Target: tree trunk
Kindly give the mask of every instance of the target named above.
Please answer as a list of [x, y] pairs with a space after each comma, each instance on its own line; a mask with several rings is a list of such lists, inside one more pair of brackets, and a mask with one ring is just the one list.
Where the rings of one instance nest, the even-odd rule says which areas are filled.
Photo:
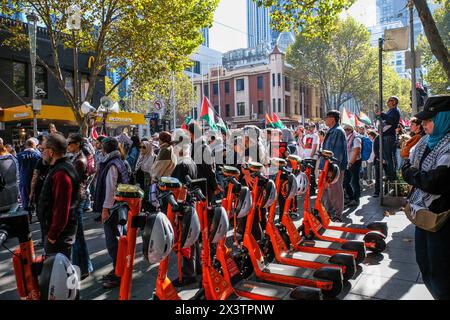
[[445, 46], [439, 33], [435, 23], [434, 19], [428, 6], [425, 0], [413, 0], [415, 6], [418, 12], [420, 18], [428, 41], [433, 54], [443, 67], [446, 73], [449, 80], [450, 80], [450, 54], [448, 50]]

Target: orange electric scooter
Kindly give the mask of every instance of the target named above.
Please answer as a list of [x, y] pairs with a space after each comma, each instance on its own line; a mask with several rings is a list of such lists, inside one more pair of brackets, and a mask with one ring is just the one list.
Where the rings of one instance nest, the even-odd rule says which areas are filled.
[[256, 277], [262, 280], [291, 285], [301, 285], [321, 289], [324, 295], [331, 297], [337, 296], [341, 291], [343, 286], [342, 282], [343, 278], [341, 269], [336, 267], [323, 267], [317, 270], [273, 263], [267, 263], [258, 243], [252, 234], [252, 225], [257, 209], [267, 205], [267, 199], [273, 195], [275, 200], [277, 196], [272, 194], [275, 188], [272, 181], [263, 176], [261, 172], [264, 168], [262, 164], [254, 162], [249, 162], [249, 168], [251, 172], [250, 176], [252, 192], [253, 205], [246, 222], [245, 232], [243, 238], [243, 246], [247, 249]]
[[[235, 257], [230, 249], [226, 245], [226, 237], [217, 242], [215, 258], [219, 263], [223, 275], [223, 279], [233, 287], [234, 293], [241, 297], [254, 300], [322, 300], [322, 294], [320, 289], [300, 286], [292, 288], [292, 287], [277, 285], [270, 283], [245, 279], [244, 278], [235, 261]], [[246, 198], [246, 193], [250, 192], [247, 187], [243, 187], [237, 180], [240, 176], [240, 172], [237, 168], [229, 166], [224, 166], [223, 171], [227, 185], [226, 190], [226, 196], [222, 201], [222, 205], [230, 218], [234, 219], [235, 239], [236, 243], [236, 233], [237, 213], [242, 207]], [[204, 239], [207, 235], [202, 233]], [[207, 250], [203, 254], [208, 255]], [[208, 247], [204, 246], [204, 249], [209, 248], [209, 244]]]
[[331, 168], [331, 161], [333, 158], [333, 152], [324, 150], [319, 154], [325, 161], [324, 168], [319, 176], [318, 193], [315, 204], [314, 214], [305, 211], [305, 223], [305, 234], [308, 235], [312, 232], [316, 238], [323, 240], [344, 243], [350, 240], [359, 240], [363, 241], [366, 248], [375, 253], [381, 253], [386, 247], [385, 241], [387, 230], [387, 224], [380, 222], [373, 222], [366, 226], [360, 226], [352, 224], [348, 225], [331, 222], [330, 218], [321, 200], [327, 183], [327, 177]]
[[[302, 251], [300, 246], [299, 250], [289, 248], [289, 243], [286, 243], [279, 228], [275, 223], [276, 206], [278, 202], [274, 202], [270, 207], [265, 232], [270, 240], [268, 243], [272, 248], [276, 262], [289, 265], [314, 269], [319, 269], [323, 267], [338, 267], [342, 270], [344, 281], [352, 278], [355, 273], [356, 267], [355, 260], [352, 254], [344, 253], [336, 253], [331, 256], [322, 254], [312, 253]], [[284, 211], [283, 217], [289, 213], [284, 209], [290, 207], [291, 203], [296, 196], [298, 191], [296, 177], [286, 169], [287, 161], [280, 158], [272, 158], [270, 161], [272, 166], [276, 166], [278, 169], [275, 180], [277, 194], [282, 196], [286, 202], [282, 209], [280, 205], [280, 211]], [[282, 227], [285, 235], [285, 228]]]
[[138, 228], [144, 229], [146, 216], [140, 214], [142, 201], [144, 194], [143, 190], [137, 186], [124, 184], [119, 184], [116, 191], [115, 200], [119, 202], [116, 206], [118, 224], [121, 225], [127, 224], [127, 235], [119, 237], [117, 260], [115, 272], [117, 276], [122, 278], [121, 279], [119, 298], [121, 300], [129, 300], [131, 296], [131, 283], [135, 257], [137, 232]]
[[[289, 237], [290, 243], [293, 248], [300, 251], [320, 254], [324, 254], [332, 256], [338, 253], [352, 254], [357, 264], [361, 263], [365, 259], [366, 253], [364, 243], [361, 241], [349, 241], [345, 243], [306, 239], [302, 234], [305, 227], [303, 224], [298, 229], [295, 225], [291, 217], [288, 213], [290, 208], [290, 201], [286, 200], [283, 213], [281, 223], [284, 227]], [[309, 182], [311, 178], [311, 170], [314, 169], [307, 159], [302, 161], [299, 157], [292, 155], [288, 157], [292, 170], [293, 174], [298, 175], [304, 170]], [[306, 213], [303, 219], [303, 223], [309, 218], [310, 206], [310, 183], [308, 183], [304, 199], [303, 211]]]

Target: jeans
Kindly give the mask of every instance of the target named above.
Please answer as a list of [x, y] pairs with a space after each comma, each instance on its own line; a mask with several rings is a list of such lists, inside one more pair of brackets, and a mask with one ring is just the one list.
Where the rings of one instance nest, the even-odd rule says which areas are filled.
[[80, 268], [81, 276], [92, 272], [93, 268], [92, 263], [89, 256], [89, 250], [88, 250], [84, 235], [83, 220], [83, 216], [86, 200], [81, 201], [77, 209], [77, 217], [78, 225], [75, 242], [74, 241], [72, 252], [72, 260], [73, 264], [78, 266]]
[[445, 225], [437, 232], [430, 232], [416, 227], [415, 234], [415, 240], [416, 260], [419, 266], [422, 276], [423, 281], [427, 288], [435, 299], [450, 299], [450, 279], [449, 275], [450, 269], [450, 221], [447, 221]]
[[29, 197], [30, 190], [29, 186], [28, 186], [21, 183], [19, 185], [19, 189], [22, 207], [25, 210], [27, 210], [30, 204], [30, 200]]
[[115, 224], [106, 222], [103, 226], [104, 226], [105, 238], [106, 246], [108, 253], [110, 256], [113, 262], [114, 270], [116, 266], [116, 265], [118, 249], [118, 239], [119, 235], [118, 226]]
[[344, 205], [344, 190], [343, 188], [344, 172], [340, 171], [339, 179], [336, 183], [330, 184], [328, 188], [324, 190], [323, 197], [323, 203], [328, 212], [332, 217], [335, 216], [341, 218], [343, 213]]
[[395, 142], [395, 136], [391, 135], [384, 135], [383, 138], [383, 155], [384, 159], [386, 162], [386, 174], [388, 179], [391, 180], [395, 180], [396, 178], [395, 163], [395, 155], [396, 151]]
[[360, 179], [360, 174], [362, 161], [358, 159], [351, 167], [345, 171], [344, 184], [345, 190], [350, 200], [354, 200], [359, 201], [361, 194]]
[[396, 148], [396, 172], [400, 171], [403, 161], [403, 160], [400, 154], [400, 149], [398, 148]]

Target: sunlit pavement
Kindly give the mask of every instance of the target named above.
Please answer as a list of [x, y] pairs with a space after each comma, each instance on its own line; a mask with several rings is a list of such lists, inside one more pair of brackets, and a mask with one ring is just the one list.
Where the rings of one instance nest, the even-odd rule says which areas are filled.
[[[380, 208], [378, 200], [365, 195], [361, 199], [359, 207], [352, 212], [345, 211], [344, 214], [355, 223], [366, 223], [379, 220], [387, 221], [389, 229], [386, 251], [378, 256], [369, 253], [364, 263], [359, 267], [356, 276], [345, 285], [344, 290], [338, 297], [339, 299], [350, 300], [380, 299], [399, 300], [433, 299], [421, 280], [419, 269], [415, 261], [414, 240], [414, 227], [407, 219], [404, 213], [392, 208]], [[102, 223], [93, 221], [97, 214], [88, 212], [85, 216], [85, 234], [94, 268], [94, 272], [81, 283], [81, 299], [93, 300], [118, 299], [118, 288], [105, 290], [102, 286], [101, 277], [109, 272], [112, 268], [111, 260], [106, 250]], [[135, 270], [133, 274], [132, 299], [146, 300], [151, 299], [155, 285], [158, 267], [149, 265], [142, 257], [141, 237], [138, 237]], [[3, 248], [0, 251], [0, 300], [11, 299], [18, 299], [12, 263], [12, 254]], [[177, 276], [177, 269], [176, 256], [172, 253], [170, 265], [169, 277], [173, 279]], [[34, 241], [40, 239], [40, 234], [38, 224], [34, 223], [32, 227]], [[11, 250], [17, 246], [17, 241], [13, 239], [5, 243]], [[36, 255], [42, 254], [42, 248], [36, 248]], [[384, 215], [385, 210], [391, 211], [389, 216]]]

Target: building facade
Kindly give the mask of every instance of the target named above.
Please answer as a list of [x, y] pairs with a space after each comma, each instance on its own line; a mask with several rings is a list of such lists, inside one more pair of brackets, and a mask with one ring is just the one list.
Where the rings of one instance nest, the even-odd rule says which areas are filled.
[[[2, 125], [0, 132], [3, 138], [17, 140], [25, 130], [32, 130], [32, 114], [31, 107], [27, 106], [31, 101], [32, 97], [31, 72], [30, 54], [28, 50], [18, 51], [12, 50], [4, 46], [0, 46], [0, 96], [1, 119]], [[68, 130], [79, 131], [79, 125], [73, 122], [74, 118], [73, 113], [69, 107], [63, 92], [59, 87], [57, 80], [49, 73], [45, 67], [37, 62], [36, 67], [36, 96], [42, 103], [42, 109], [38, 117], [38, 131], [46, 130], [50, 122], [55, 122], [59, 130], [65, 134]], [[65, 88], [73, 93], [74, 83], [73, 50], [65, 49], [61, 47], [59, 57], [65, 83]], [[54, 66], [52, 57], [52, 53], [46, 28], [37, 27], [37, 53], [50, 67]], [[85, 99], [88, 87], [89, 66], [93, 59], [92, 55], [80, 53], [78, 57], [79, 75], [79, 82], [81, 89], [81, 102]], [[102, 70], [97, 79], [92, 104], [97, 106], [101, 97], [105, 94], [105, 83], [104, 79], [106, 72]], [[22, 22], [0, 16], [0, 23], [4, 25], [19, 25], [27, 31], [27, 24]], [[0, 32], [0, 42], [7, 36], [7, 32]]]
[[[309, 121], [317, 120], [323, 116], [323, 105], [319, 90], [302, 84], [300, 80], [293, 77], [290, 67], [286, 63], [284, 54], [276, 45], [273, 50], [267, 53], [263, 59], [263, 52], [257, 50], [247, 49], [236, 50], [224, 54], [223, 67], [211, 68], [205, 76], [194, 78], [194, 89], [199, 97], [197, 115], [201, 112], [201, 100], [204, 94], [209, 99], [216, 113], [231, 127], [241, 127], [248, 124], [263, 126], [266, 112], [271, 115], [275, 113], [287, 125], [297, 126], [302, 120], [302, 115]], [[302, 91], [304, 96], [304, 105], [305, 115], [302, 114]]]

